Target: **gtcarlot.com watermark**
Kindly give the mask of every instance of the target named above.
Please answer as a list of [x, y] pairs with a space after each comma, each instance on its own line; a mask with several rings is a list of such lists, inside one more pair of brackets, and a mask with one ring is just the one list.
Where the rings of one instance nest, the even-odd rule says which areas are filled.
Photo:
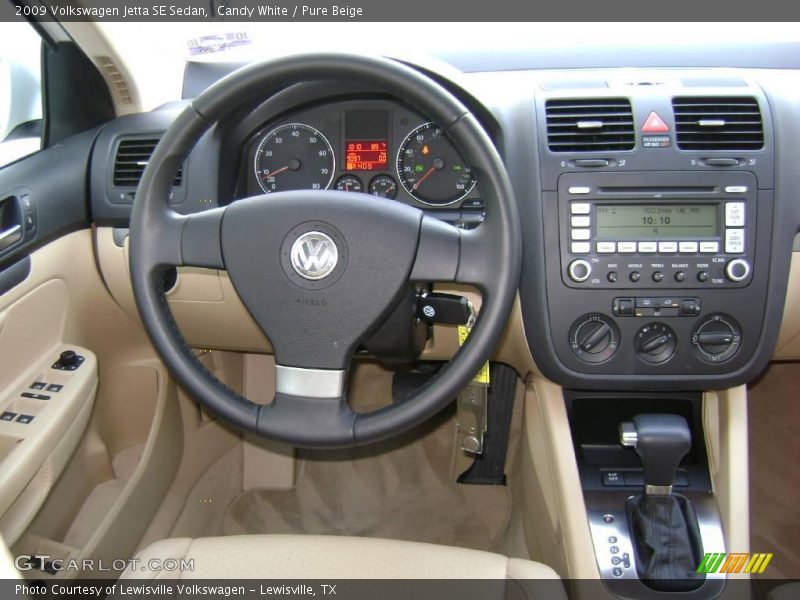
[[53, 574], [64, 571], [116, 572], [120, 573], [128, 569], [134, 572], [161, 572], [194, 571], [194, 559], [175, 558], [142, 560], [137, 558], [125, 559], [116, 559], [109, 562], [101, 559], [64, 559], [43, 554], [31, 555], [16, 555], [15, 564], [19, 571], [29, 571], [35, 569]]

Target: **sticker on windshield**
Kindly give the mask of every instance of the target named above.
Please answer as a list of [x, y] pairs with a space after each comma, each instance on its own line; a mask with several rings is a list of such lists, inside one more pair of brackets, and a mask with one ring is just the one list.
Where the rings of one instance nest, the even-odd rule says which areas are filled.
[[253, 44], [247, 32], [235, 32], [233, 33], [207, 35], [187, 40], [190, 56], [220, 52], [236, 47]]

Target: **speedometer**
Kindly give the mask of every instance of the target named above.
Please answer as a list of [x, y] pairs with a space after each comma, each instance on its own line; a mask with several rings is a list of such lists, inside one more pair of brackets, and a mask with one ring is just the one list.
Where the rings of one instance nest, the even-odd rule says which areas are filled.
[[465, 197], [475, 186], [476, 180], [470, 167], [466, 164], [458, 151], [444, 134], [443, 129], [430, 121], [418, 127], [409, 133], [401, 144], [397, 159], [397, 168], [400, 181], [408, 193], [421, 202], [430, 205], [445, 205], [454, 203]]
[[333, 150], [327, 138], [318, 130], [308, 125], [300, 123], [289, 123], [277, 127], [270, 131], [263, 137], [256, 150], [254, 164], [255, 176], [261, 189], [268, 194], [273, 192], [306, 189], [326, 189], [330, 186], [335, 170], [335, 158]]

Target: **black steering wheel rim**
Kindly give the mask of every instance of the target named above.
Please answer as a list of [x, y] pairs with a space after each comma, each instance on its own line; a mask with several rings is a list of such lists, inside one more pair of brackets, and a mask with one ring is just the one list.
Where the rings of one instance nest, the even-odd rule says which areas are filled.
[[[377, 441], [410, 429], [443, 409], [487, 361], [501, 337], [516, 296], [521, 264], [521, 234], [512, 189], [502, 162], [490, 138], [467, 108], [439, 84], [409, 66], [388, 59], [340, 54], [312, 54], [279, 59], [244, 67], [213, 85], [190, 104], [164, 134], [144, 172], [133, 207], [130, 232], [130, 266], [133, 291], [143, 324], [157, 352], [179, 384], [196, 400], [223, 419], [244, 430], [301, 447], [349, 447]], [[321, 398], [278, 393], [272, 405], [254, 404], [224, 385], [201, 364], [183, 338], [172, 317], [163, 291], [161, 274], [164, 268], [185, 264], [223, 269], [232, 253], [230, 244], [204, 244], [204, 240], [215, 235], [221, 238], [236, 220], [222, 208], [186, 217], [171, 211], [168, 200], [172, 178], [202, 134], [232, 111], [264, 96], [264, 90], [278, 91], [297, 83], [314, 80], [336, 80], [370, 84], [405, 101], [442, 126], [475, 172], [487, 206], [485, 221], [475, 230], [461, 231], [428, 217], [410, 213], [417, 209], [387, 205], [380, 208], [391, 219], [419, 220], [416, 251], [409, 276], [413, 280], [465, 282], [478, 288], [483, 297], [481, 312], [467, 342], [438, 374], [404, 401], [365, 415], [348, 410], [344, 389], [335, 402], [321, 402]], [[344, 193], [323, 192], [336, 199], [343, 211], [356, 200]], [[299, 192], [284, 192], [298, 195], [293, 204], [302, 208], [304, 200]], [[266, 205], [257, 197], [250, 204], [259, 211]], [[309, 207], [316, 200], [307, 194]], [[251, 302], [248, 307], [252, 315], [256, 312]]]

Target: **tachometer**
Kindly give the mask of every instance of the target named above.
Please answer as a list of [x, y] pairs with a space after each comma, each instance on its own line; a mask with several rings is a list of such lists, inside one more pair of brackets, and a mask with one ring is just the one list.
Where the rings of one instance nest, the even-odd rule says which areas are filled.
[[422, 125], [410, 132], [401, 144], [397, 159], [397, 168], [400, 181], [408, 193], [421, 202], [430, 205], [444, 205], [451, 204], [465, 197], [475, 186], [476, 180], [470, 167], [466, 164], [458, 151], [447, 138], [440, 127], [434, 123], [430, 122]]
[[317, 129], [301, 123], [289, 123], [277, 127], [266, 134], [260, 142], [255, 155], [254, 166], [255, 175], [259, 185], [265, 193], [303, 189], [326, 189], [330, 186], [335, 170], [335, 156], [331, 145], [325, 136]]

